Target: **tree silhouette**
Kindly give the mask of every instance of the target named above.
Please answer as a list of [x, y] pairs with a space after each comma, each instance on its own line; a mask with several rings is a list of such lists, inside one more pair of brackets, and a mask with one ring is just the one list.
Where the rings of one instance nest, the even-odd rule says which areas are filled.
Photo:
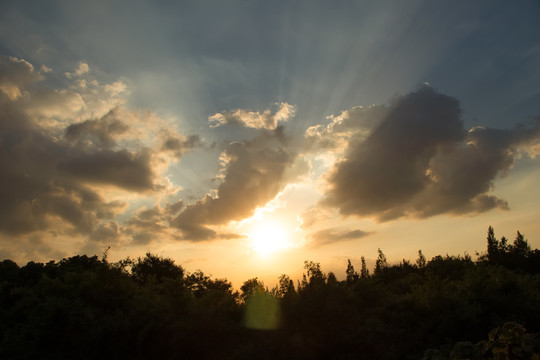
[[254, 294], [259, 293], [265, 292], [265, 289], [264, 284], [261, 280], [260, 282], [257, 277], [244, 281], [244, 283], [240, 288], [241, 293], [240, 298], [244, 301], [246, 301], [248, 297]]
[[492, 227], [487, 234], [497, 249], [473, 261], [470, 256], [435, 256], [427, 262], [420, 250], [415, 265], [404, 259], [396, 264], [389, 264], [379, 248], [374, 276], [369, 276], [363, 255], [360, 276], [348, 260], [344, 281], [331, 272], [325, 273], [318, 262], [305, 261], [303, 279], [297, 289], [289, 275], [281, 275], [275, 288], [269, 292], [258, 278], [251, 278], [242, 284], [239, 294], [226, 279], [217, 279], [198, 271], [187, 273], [170, 259], [150, 254], [136, 260], [126, 259], [111, 264], [106, 257], [80, 255], [46, 263], [30, 262], [20, 267], [11, 260], [0, 261], [0, 359], [93, 359], [102, 357], [144, 359], [154, 358], [165, 359], [349, 359], [364, 358], [376, 360], [443, 359], [537, 359], [540, 355], [540, 314], [538, 310], [540, 295], [540, 251], [532, 249], [520, 231], [512, 244], [496, 239]]
[[426, 265], [426, 259], [421, 250], [418, 250], [418, 257], [416, 261], [416, 266], [420, 269], [424, 269]]
[[526, 258], [531, 252], [531, 250], [529, 245], [527, 241], [522, 234], [518, 231], [517, 230], [517, 234], [513, 244], [512, 251], [512, 252], [516, 257], [521, 258]]
[[493, 227], [491, 225], [488, 227], [487, 240], [487, 257], [489, 261], [497, 261], [499, 257], [499, 245], [498, 241], [495, 236]]
[[361, 272], [360, 274], [361, 278], [365, 279], [369, 277], [369, 270], [367, 269], [366, 262], [364, 256], [361, 256]]
[[351, 263], [350, 259], [348, 259], [348, 263], [346, 271], [346, 279], [347, 283], [351, 284], [355, 282], [359, 279], [359, 275], [355, 270], [352, 264]]
[[294, 287], [294, 283], [287, 274], [283, 274], [279, 276], [278, 283], [278, 288], [277, 293], [279, 297], [283, 298], [293, 296], [297, 293], [296, 292]]
[[309, 287], [320, 287], [324, 285], [326, 281], [326, 275], [322, 272], [321, 268], [320, 263], [315, 262], [311, 261], [304, 261], [304, 268], [307, 272], [303, 275], [303, 279], [300, 287], [299, 285], [299, 290], [308, 288]]
[[378, 258], [377, 258], [375, 267], [374, 272], [376, 274], [380, 274], [382, 270], [388, 266], [386, 257], [379, 247], [378, 252]]
[[151, 281], [162, 281], [163, 279], [182, 280], [184, 272], [183, 268], [181, 266], [175, 265], [174, 260], [167, 258], [163, 258], [147, 252], [146, 255], [143, 259], [139, 258], [136, 262], [133, 263], [131, 271], [135, 280], [140, 283], [145, 283]]

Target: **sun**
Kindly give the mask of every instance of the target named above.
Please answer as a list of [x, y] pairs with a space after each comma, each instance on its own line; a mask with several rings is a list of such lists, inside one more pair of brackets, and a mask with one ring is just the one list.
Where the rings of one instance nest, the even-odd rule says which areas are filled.
[[265, 257], [269, 257], [278, 251], [289, 247], [289, 243], [288, 234], [284, 227], [278, 222], [273, 221], [267, 222], [269, 221], [256, 224], [248, 236], [251, 242], [252, 249], [259, 255]]

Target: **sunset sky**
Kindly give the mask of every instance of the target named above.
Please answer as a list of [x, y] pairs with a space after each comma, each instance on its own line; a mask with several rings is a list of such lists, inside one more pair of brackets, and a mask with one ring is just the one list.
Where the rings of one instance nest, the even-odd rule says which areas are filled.
[[172, 258], [189, 271], [201, 270], [239, 285], [255, 275], [270, 285], [283, 273], [299, 277], [305, 259], [320, 262], [324, 271], [334, 271], [342, 278], [349, 257], [358, 268], [362, 254], [372, 264], [380, 247], [390, 262], [416, 258], [420, 248], [428, 259], [436, 255], [474, 254], [485, 249], [486, 228], [492, 224], [497, 235], [513, 239], [519, 229], [534, 247], [540, 247], [540, 100], [540, 3], [536, 1], [234, 1], [2, 1], [0, 6], [0, 259], [47, 261], [81, 253], [102, 255], [109, 246], [109, 260], [143, 256], [147, 251]]

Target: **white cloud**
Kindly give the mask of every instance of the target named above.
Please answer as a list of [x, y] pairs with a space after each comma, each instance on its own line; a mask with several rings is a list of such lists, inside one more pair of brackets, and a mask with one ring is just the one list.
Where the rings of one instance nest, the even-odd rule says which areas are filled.
[[275, 110], [267, 109], [262, 112], [245, 110], [246, 109], [238, 109], [221, 113], [217, 113], [209, 117], [208, 119], [212, 127], [216, 127], [226, 125], [240, 125], [253, 128], [275, 129], [278, 125], [280, 123], [286, 122], [294, 116], [296, 111], [295, 106], [294, 106], [284, 102], [273, 104], [278, 108]]
[[84, 62], [80, 61], [82, 62], [79, 62], [78, 66], [73, 73], [71, 72], [66, 72], [65, 74], [67, 78], [71, 79], [74, 77], [79, 77], [89, 72], [90, 68], [88, 64]]

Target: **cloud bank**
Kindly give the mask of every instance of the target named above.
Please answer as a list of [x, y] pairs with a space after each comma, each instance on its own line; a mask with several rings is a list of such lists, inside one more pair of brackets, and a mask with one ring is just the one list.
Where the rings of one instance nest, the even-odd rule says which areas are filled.
[[[26, 61], [11, 57], [0, 57], [0, 198], [0, 240], [29, 235], [28, 239], [41, 239], [37, 232], [53, 236], [82, 236], [90, 241], [105, 241], [118, 238], [125, 229], [116, 222], [115, 217], [126, 210], [128, 203], [122, 196], [108, 196], [114, 191], [129, 194], [156, 194], [167, 186], [166, 181], [162, 176], [163, 162], [173, 161], [202, 143], [197, 136], [183, 136], [166, 124], [146, 115], [129, 112], [121, 106], [120, 91], [109, 91], [111, 84], [101, 84], [90, 76], [90, 68], [83, 63], [68, 78], [76, 77], [86, 83], [74, 83], [69, 89], [54, 89], [38, 84], [45, 77]], [[140, 132], [141, 125], [146, 131]]]
[[336, 132], [348, 131], [346, 150], [327, 175], [327, 190], [321, 205], [337, 208], [341, 214], [376, 218], [379, 222], [405, 217], [424, 218], [440, 214], [466, 214], [483, 212], [495, 208], [508, 209], [507, 201], [490, 194], [495, 178], [511, 168], [520, 148], [526, 148], [538, 143], [540, 136], [540, 123], [537, 119], [529, 126], [519, 126], [511, 130], [500, 130], [478, 127], [466, 131], [460, 118], [460, 108], [457, 99], [441, 94], [429, 87], [424, 87], [417, 91], [395, 99], [389, 106], [360, 109], [361, 115], [374, 114], [374, 120], [367, 116], [356, 116], [357, 124], [350, 124], [351, 116], [333, 122], [323, 129], [306, 133], [308, 139], [320, 141]]

